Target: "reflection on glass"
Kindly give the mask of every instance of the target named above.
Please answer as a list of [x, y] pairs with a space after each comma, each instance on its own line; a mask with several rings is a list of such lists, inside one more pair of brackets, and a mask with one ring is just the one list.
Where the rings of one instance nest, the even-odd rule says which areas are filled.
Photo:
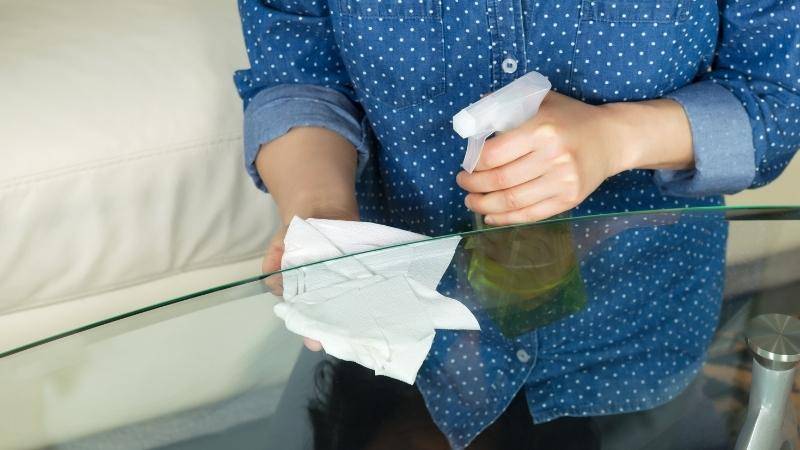
[[468, 267], [467, 277], [476, 294], [476, 300], [491, 317], [505, 336], [515, 337], [579, 311], [586, 305], [586, 296], [573, 243], [569, 223], [549, 223], [538, 227], [514, 229], [502, 232], [489, 232], [469, 237], [465, 247], [472, 251]]
[[451, 278], [444, 278], [440, 287], [471, 306], [481, 325], [481, 332], [439, 332], [416, 381], [433, 420], [454, 448], [464, 448], [493, 426], [514, 402], [522, 402], [530, 416], [527, 426], [559, 421], [566, 417], [594, 417], [651, 410], [678, 397], [696, 377], [717, 324], [722, 293], [727, 224], [720, 213], [643, 216], [635, 218], [566, 220], [520, 227], [488, 229], [468, 237], [455, 258]]
[[[302, 344], [271, 311], [281, 293], [279, 273], [190, 295], [85, 326], [0, 354], [0, 448], [52, 448], [153, 448], [177, 450], [205, 448], [326, 449], [402, 449], [471, 448], [475, 449], [592, 448], [601, 440], [603, 449], [731, 449], [744, 418], [751, 359], [738, 335], [749, 314], [777, 312], [798, 316], [800, 208], [747, 209], [702, 208], [587, 217], [466, 233], [438, 290], [463, 302], [479, 320], [481, 332], [439, 330], [413, 387], [385, 378], [350, 363], [332, 360], [315, 368], [324, 355], [300, 350]], [[399, 265], [429, 244], [424, 242], [371, 253], [396, 258]]]
[[[316, 366], [314, 393], [307, 407], [313, 435], [313, 450], [444, 450], [452, 448], [448, 439], [437, 427], [428, 411], [423, 397], [415, 387], [384, 377], [376, 377], [370, 370], [351, 362], [326, 359]], [[497, 419], [467, 447], [473, 450], [561, 449], [600, 450], [600, 431], [597, 423], [589, 418], [568, 417], [541, 424], [533, 424], [523, 395], [517, 395]]]

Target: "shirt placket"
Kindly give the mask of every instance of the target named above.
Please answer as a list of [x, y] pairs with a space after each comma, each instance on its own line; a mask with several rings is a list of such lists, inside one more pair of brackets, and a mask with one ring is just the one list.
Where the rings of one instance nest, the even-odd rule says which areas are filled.
[[526, 62], [522, 4], [522, 0], [487, 0], [487, 17], [492, 40], [491, 45], [492, 67], [492, 85], [494, 90], [506, 85], [527, 72]]

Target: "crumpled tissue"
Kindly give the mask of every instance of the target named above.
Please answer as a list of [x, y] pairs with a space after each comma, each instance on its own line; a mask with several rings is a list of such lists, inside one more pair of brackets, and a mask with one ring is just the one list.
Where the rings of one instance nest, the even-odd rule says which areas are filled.
[[438, 293], [436, 288], [452, 259], [460, 239], [456, 237], [431, 240], [423, 235], [373, 223], [318, 219], [302, 219], [295, 217], [291, 222], [284, 241], [283, 269], [360, 252], [401, 244], [405, 245], [327, 261], [283, 273], [283, 301], [274, 306], [275, 314], [285, 321], [286, 328], [297, 334], [319, 341], [327, 353], [342, 360], [352, 361], [374, 370], [377, 375], [384, 375], [412, 384], [432, 344], [436, 329], [480, 330], [479, 325], [473, 314], [461, 302]]

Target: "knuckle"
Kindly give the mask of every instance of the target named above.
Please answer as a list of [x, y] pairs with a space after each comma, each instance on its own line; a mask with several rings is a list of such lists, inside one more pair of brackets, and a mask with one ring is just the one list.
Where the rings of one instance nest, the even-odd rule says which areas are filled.
[[552, 155], [552, 160], [555, 164], [560, 166], [567, 167], [574, 166], [575, 164], [574, 156], [572, 154], [565, 146], [557, 145], [559, 146], [555, 146]]
[[504, 199], [506, 204], [509, 209], [514, 210], [519, 209], [524, 205], [522, 200], [517, 192], [512, 189], [504, 191]]
[[564, 181], [570, 188], [574, 186], [579, 184], [580, 176], [575, 165], [570, 164], [566, 164], [561, 167], [561, 174]]
[[473, 176], [459, 174], [457, 178], [457, 182], [458, 186], [468, 192], [473, 192], [475, 189], [475, 181]]
[[529, 208], [523, 212], [520, 217], [520, 222], [535, 222], [541, 219], [539, 214], [535, 208]]
[[492, 179], [493, 187], [500, 189], [508, 187], [509, 179], [509, 175], [507, 170], [502, 168], [493, 171]]
[[535, 222], [543, 219], [543, 217], [535, 212], [531, 211], [526, 213], [525, 214], [522, 219], [521, 222]]
[[475, 212], [482, 213], [484, 212], [484, 196], [480, 195], [468, 195], [467, 198], [467, 204], [469, 209]]
[[581, 198], [581, 191], [580, 186], [577, 181], [577, 178], [570, 181], [572, 182], [566, 183], [566, 189], [564, 189], [564, 193], [563, 198], [564, 202], [570, 205], [575, 205], [580, 202]]
[[568, 205], [575, 205], [579, 203], [580, 201], [580, 196], [578, 192], [577, 191], [573, 191], [568, 194], [565, 199]]
[[502, 161], [499, 150], [488, 152], [486, 157], [484, 161], [487, 167], [497, 167]]
[[540, 125], [536, 133], [537, 137], [550, 140], [555, 140], [559, 139], [560, 133], [560, 127], [553, 123], [545, 123]]
[[480, 161], [484, 164], [491, 167], [498, 158], [499, 151], [499, 147], [496, 140], [492, 139], [488, 139], [484, 144], [483, 148], [481, 151]]
[[571, 206], [578, 204], [581, 200], [581, 192], [579, 187], [577, 183], [571, 183], [569, 188], [566, 192], [566, 194], [564, 198], [565, 202]]

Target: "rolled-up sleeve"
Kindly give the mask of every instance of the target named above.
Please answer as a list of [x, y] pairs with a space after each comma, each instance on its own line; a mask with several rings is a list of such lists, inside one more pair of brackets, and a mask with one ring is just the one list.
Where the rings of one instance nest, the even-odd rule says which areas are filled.
[[664, 194], [676, 196], [697, 196], [735, 193], [750, 187], [756, 172], [752, 131], [749, 118], [740, 101], [728, 90], [709, 81], [703, 81], [685, 87], [667, 96], [681, 104], [687, 116], [691, 128], [694, 156], [694, 168], [690, 170], [660, 170], [655, 173], [656, 182]]
[[316, 0], [239, 0], [239, 8], [250, 68], [236, 72], [234, 80], [245, 107], [244, 134], [244, 156], [246, 169], [259, 189], [266, 190], [254, 166], [261, 145], [280, 137], [294, 127], [311, 126], [326, 128], [341, 135], [353, 144], [358, 153], [359, 174], [368, 162], [372, 141], [364, 113], [354, 98], [351, 81], [342, 61], [333, 35], [327, 3]]
[[245, 110], [244, 131], [244, 153], [246, 169], [258, 188], [267, 191], [255, 167], [255, 162], [261, 145], [280, 137], [294, 127], [301, 126], [313, 126], [325, 128], [338, 133], [352, 143], [358, 154], [358, 166], [357, 175], [361, 173], [369, 158], [371, 141], [363, 112], [342, 94], [329, 88], [312, 85], [280, 85], [259, 92], [252, 99]]
[[700, 75], [695, 82], [666, 96], [681, 104], [689, 120], [692, 133], [695, 167], [691, 170], [677, 171], [661, 170], [655, 172], [654, 180], [665, 195], [696, 196], [730, 194], [748, 188], [762, 186], [775, 179], [789, 163], [800, 145], [800, 25], [797, 20], [800, 9], [795, 3], [775, 0], [720, 0], [720, 38], [711, 70]]

